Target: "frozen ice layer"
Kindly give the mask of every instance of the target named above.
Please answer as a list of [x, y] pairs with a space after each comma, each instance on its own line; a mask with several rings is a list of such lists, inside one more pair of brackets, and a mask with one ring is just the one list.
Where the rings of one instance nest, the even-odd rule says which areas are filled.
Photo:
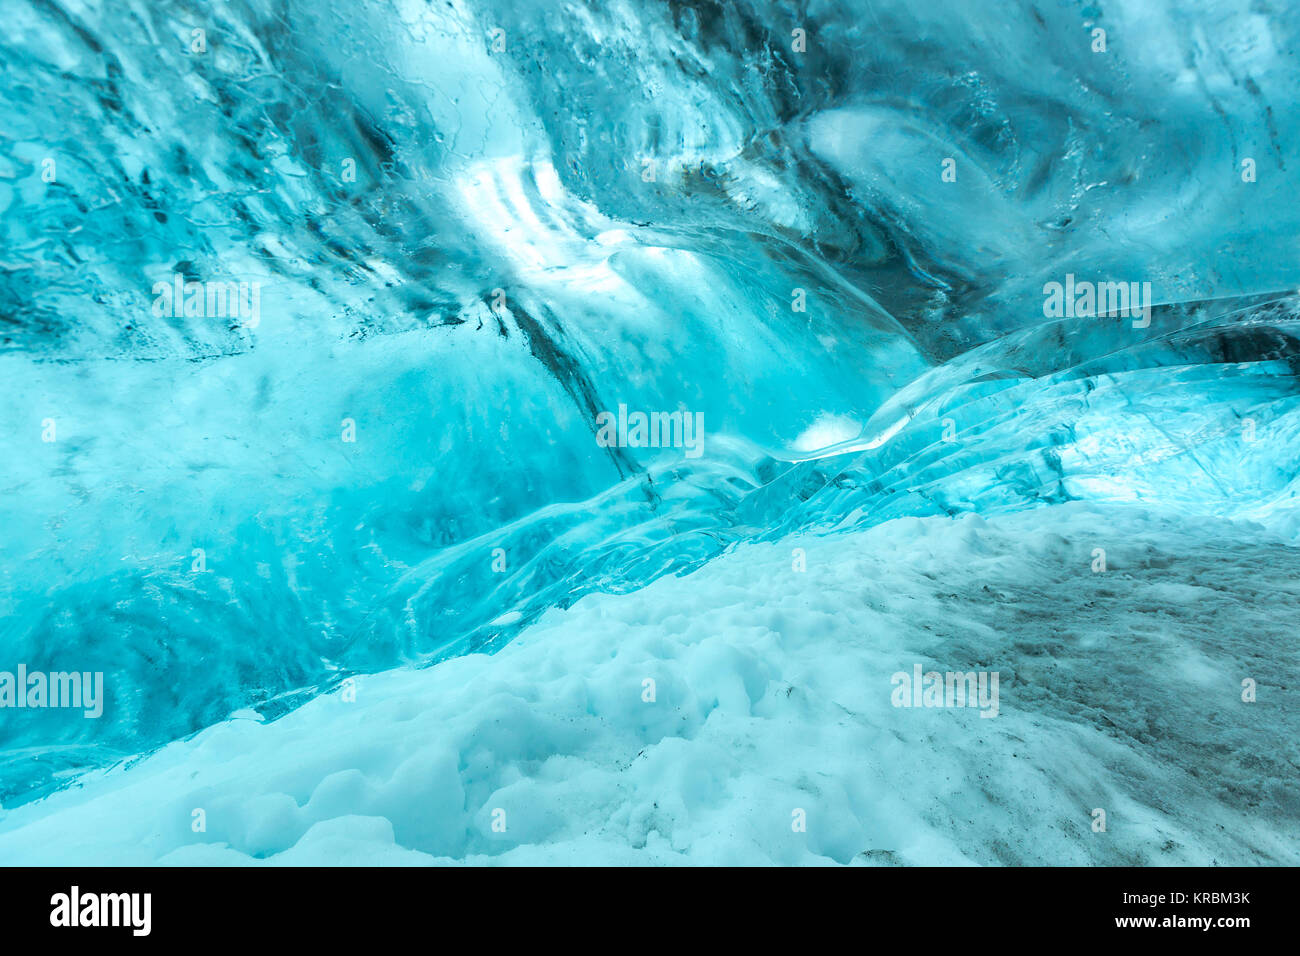
[[[1294, 589], [1284, 574], [1300, 534], [1300, 217], [1293, 180], [1300, 163], [1300, 22], [1284, 4], [1223, 0], [1011, 5], [994, 16], [974, 3], [581, 2], [232, 0], [225, 4], [15, 0], [0, 57], [0, 673], [103, 675], [102, 714], [0, 706], [0, 799], [7, 852], [179, 859], [399, 858], [967, 861], [1291, 860], [1277, 836], [1295, 820], [1279, 717], [1248, 723], [1283, 698]], [[894, 709], [875, 682], [932, 662], [943, 675], [1000, 669], [998, 717], [926, 707], [927, 669]], [[1112, 570], [1083, 574], [1085, 514], [1139, 536], [1105, 544]], [[498, 791], [510, 822], [499, 837], [482, 824]], [[658, 710], [636, 697], [652, 666], [662, 674]], [[1105, 840], [1078, 828], [1101, 806], [1111, 815]], [[1039, 581], [1025, 560], [1037, 547], [1060, 576]], [[1246, 677], [1261, 682], [1256, 704], [1228, 700]], [[1148, 535], [1164, 565], [1124, 555]], [[806, 838], [791, 843], [790, 813], [807, 810]], [[807, 550], [808, 571], [783, 573], [795, 546]]]

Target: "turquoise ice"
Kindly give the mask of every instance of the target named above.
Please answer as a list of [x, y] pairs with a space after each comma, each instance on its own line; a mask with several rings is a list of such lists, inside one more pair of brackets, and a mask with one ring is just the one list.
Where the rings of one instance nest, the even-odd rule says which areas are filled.
[[[56, 837], [138, 802], [177, 814], [155, 843], [94, 843], [100, 861], [140, 844], [140, 860], [357, 853], [360, 858], [767, 861], [1006, 862], [1295, 862], [1297, 472], [1300, 461], [1300, 206], [1296, 202], [1300, 21], [1287, 9], [1239, 0], [1020, 4], [996, 14], [967, 3], [396, 2], [16, 2], [0, 50], [0, 671], [102, 673], [105, 711], [0, 708], [0, 859], [63, 852]], [[892, 708], [889, 675], [914, 666], [1002, 670], [999, 718]], [[1056, 309], [1045, 289], [1148, 289], [1142, 310]], [[308, 768], [289, 759], [355, 726], [386, 756], [326, 748]], [[602, 413], [664, 425], [652, 443], [601, 438]], [[648, 714], [640, 682], [662, 665], [687, 695]], [[510, 790], [525, 811], [508, 840], [492, 842], [492, 811]], [[960, 757], [981, 733], [1003, 775], [990, 783]], [[791, 800], [816, 791], [805, 842], [789, 845]], [[1093, 841], [1089, 813], [1109, 799], [1115, 840]], [[224, 807], [208, 831], [190, 830], [198, 799]], [[601, 725], [588, 746], [565, 736], [566, 719]], [[428, 750], [391, 742], [417, 719]], [[785, 817], [734, 823], [741, 804]], [[497, 720], [518, 730], [510, 742], [485, 742]], [[1050, 586], [1021, 560], [1040, 547]], [[581, 823], [617, 820], [585, 843]], [[1058, 820], [1060, 839], [1024, 836]], [[652, 821], [657, 786], [673, 808]], [[859, 592], [843, 568], [866, 561]]]

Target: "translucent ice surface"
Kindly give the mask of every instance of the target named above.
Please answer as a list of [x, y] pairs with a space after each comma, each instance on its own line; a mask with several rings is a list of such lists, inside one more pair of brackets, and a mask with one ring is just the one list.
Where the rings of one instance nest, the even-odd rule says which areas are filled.
[[[1280, 837], [1297, 816], [1295, 728], [1279, 709], [1294, 686], [1300, 444], [1300, 18], [1289, 3], [1246, 0], [973, 3], [548, 0], [11, 0], [0, 49], [0, 804], [0, 857], [29, 853], [28, 835], [142, 801], [181, 813], [137, 858], [507, 856], [564, 860], [851, 861], [876, 848], [906, 862], [1296, 861]], [[943, 659], [938, 649], [1005, 674], [1003, 715], [929, 732], [918, 713], [889, 705], [895, 657]], [[761, 788], [774, 809], [806, 790], [838, 821], [797, 847], [718, 822]], [[3, 677], [29, 672], [103, 673], [103, 713], [5, 705]], [[990, 834], [1088, 813], [1101, 790], [1127, 808], [1136, 830], [1100, 849], [1061, 824], [1060, 839]], [[986, 520], [1008, 560], [1042, 545], [1061, 570], [1042, 582], [1026, 564], [1005, 587], [965, 565], [960, 543]], [[980, 731], [995, 758], [1030, 762], [993, 783], [966, 762], [943, 784], [922, 775], [887, 793], [898, 760], [947, 762]], [[639, 710], [643, 666], [672, 659], [691, 702], [681, 730]], [[263, 794], [188, 848], [194, 784], [179, 781], [212, 765], [211, 801]], [[503, 787], [536, 788], [535, 818], [504, 843], [477, 834]], [[861, 683], [780, 701], [806, 647], [826, 682], [842, 644]], [[355, 722], [374, 733], [366, 760], [327, 747], [307, 770], [276, 755], [346, 736]], [[651, 743], [676, 803], [655, 823], [634, 760]], [[1110, 522], [1152, 537], [1162, 561], [1126, 577], [1095, 562], [1137, 545]], [[816, 549], [879, 561], [861, 594], [812, 558]], [[617, 822], [587, 843], [581, 820], [554, 817], [589, 782], [588, 809]], [[1228, 778], [1219, 746], [1265, 762], [1251, 786]], [[607, 713], [606, 736], [578, 745], [560, 724]], [[1136, 791], [1135, 774], [1187, 797], [1179, 810]], [[643, 443], [628, 424], [654, 412], [676, 424]], [[952, 533], [943, 574], [924, 572], [927, 549]], [[783, 589], [816, 609], [788, 618], [770, 603]], [[509, 761], [490, 739], [497, 721], [519, 727]], [[1187, 685], [1219, 719], [1182, 720]], [[448, 809], [435, 822], [410, 816], [422, 793]], [[787, 718], [826, 746], [781, 743]], [[1233, 844], [1195, 823], [1193, 805], [1225, 825]], [[716, 719], [778, 721], [698, 734]], [[435, 742], [397, 745], [407, 720]], [[1086, 635], [1051, 623], [1086, 609]], [[122, 848], [68, 837], [104, 861]], [[1126, 654], [1163, 661], [1139, 680]]]

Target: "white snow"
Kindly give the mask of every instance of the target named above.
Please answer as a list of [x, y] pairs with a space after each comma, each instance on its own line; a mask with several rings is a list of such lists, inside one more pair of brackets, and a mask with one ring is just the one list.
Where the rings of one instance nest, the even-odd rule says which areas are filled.
[[793, 443], [792, 448], [797, 451], [814, 451], [824, 449], [857, 438], [861, 433], [863, 425], [851, 416], [822, 412], [806, 429], [799, 434]]
[[[236, 717], [128, 765], [84, 776], [74, 788], [0, 814], [0, 862], [7, 864], [418, 864], [451, 862], [533, 864], [1173, 864], [1300, 863], [1297, 777], [1297, 627], [1300, 623], [1300, 551], [1252, 525], [1161, 515], [1130, 506], [1072, 504], [995, 518], [903, 519], [858, 532], [742, 546], [687, 577], [662, 579], [631, 596], [589, 595], [567, 611], [554, 610], [500, 653], [357, 678], [355, 702], [334, 693], [268, 724]], [[920, 663], [928, 671], [996, 670], [1000, 677], [999, 716], [982, 719], [978, 708], [895, 708], [890, 676]], [[1246, 678], [1257, 681], [1257, 702], [1241, 700]], [[1107, 571], [1094, 573], [1095, 548], [1105, 548]], [[1093, 832], [1094, 808], [1106, 812], [1106, 832]]]

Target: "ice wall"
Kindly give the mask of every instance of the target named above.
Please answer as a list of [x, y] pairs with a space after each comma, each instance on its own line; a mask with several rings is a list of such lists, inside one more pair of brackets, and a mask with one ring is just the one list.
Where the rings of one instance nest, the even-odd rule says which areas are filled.
[[[970, 3], [374, 2], [17, 2], [7, 5], [0, 107], [0, 490], [0, 666], [104, 671], [110, 691], [104, 719], [72, 722], [56, 711], [0, 722], [0, 800], [11, 802], [58, 784], [64, 771], [147, 749], [251, 706], [275, 717], [351, 674], [501, 645], [542, 612], [592, 590], [624, 591], [699, 565], [740, 539], [878, 523], [896, 515], [1012, 510], [1075, 498], [1156, 501], [1192, 512], [1255, 517], [1294, 535], [1297, 463], [1297, 44], [1300, 22], [1288, 5], [1252, 2]], [[617, 406], [703, 415], [703, 454], [600, 445], [595, 420]], [[1067, 280], [1150, 283], [1149, 316], [1048, 316], [1043, 286]], [[257, 315], [198, 315], [160, 305], [156, 285], [187, 282], [257, 284]]]

